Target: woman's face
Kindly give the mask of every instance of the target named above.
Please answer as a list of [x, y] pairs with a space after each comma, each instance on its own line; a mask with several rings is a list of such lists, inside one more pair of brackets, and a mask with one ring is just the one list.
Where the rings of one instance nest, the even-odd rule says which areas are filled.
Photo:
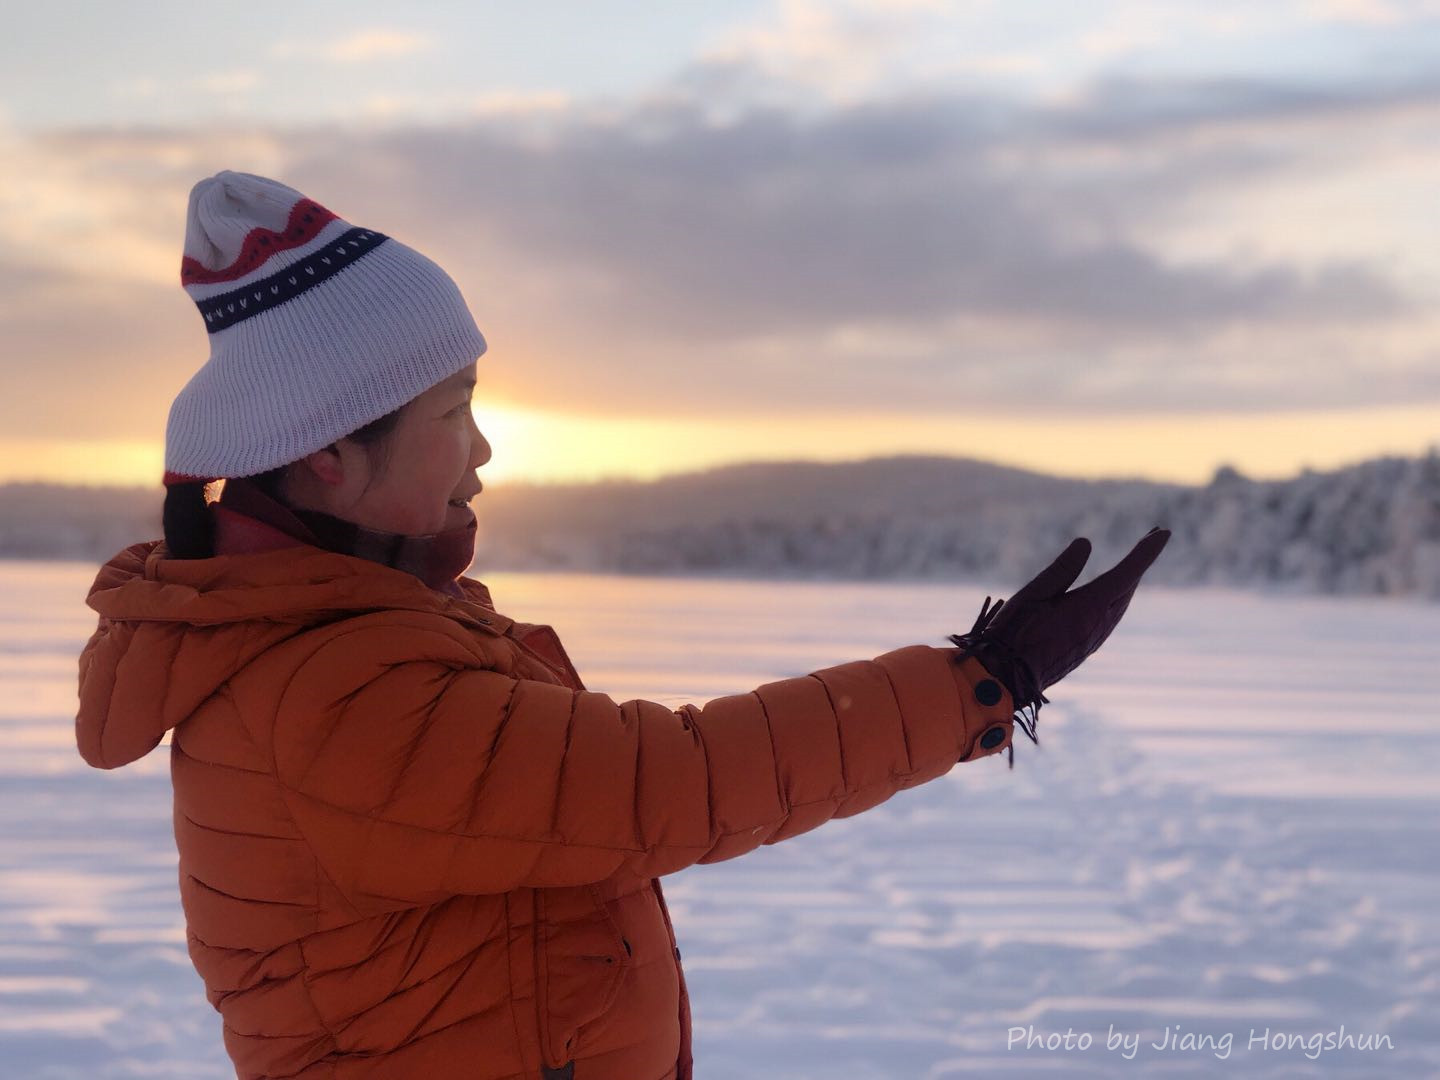
[[376, 452], [378, 471], [364, 447], [347, 437], [307, 458], [313, 476], [303, 476], [299, 490], [289, 492], [297, 505], [318, 509], [369, 528], [410, 535], [425, 535], [464, 526], [474, 513], [469, 507], [452, 505], [451, 500], [466, 499], [480, 492], [482, 485], [475, 472], [491, 458], [491, 447], [476, 425], [470, 406], [476, 378], [476, 361], [410, 401], [403, 408], [384, 449]]

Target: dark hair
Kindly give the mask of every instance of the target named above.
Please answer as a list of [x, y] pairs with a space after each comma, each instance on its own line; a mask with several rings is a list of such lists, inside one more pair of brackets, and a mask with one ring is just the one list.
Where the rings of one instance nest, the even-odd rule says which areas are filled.
[[[214, 555], [213, 522], [205, 495], [206, 483], [193, 482], [168, 486], [163, 511], [163, 527], [166, 547], [170, 557], [184, 559], [208, 558]], [[404, 409], [404, 405], [366, 424], [345, 436], [364, 446], [372, 466], [372, 477], [383, 473], [389, 463], [389, 440]], [[276, 501], [285, 503], [280, 488], [292, 462], [247, 478]]]

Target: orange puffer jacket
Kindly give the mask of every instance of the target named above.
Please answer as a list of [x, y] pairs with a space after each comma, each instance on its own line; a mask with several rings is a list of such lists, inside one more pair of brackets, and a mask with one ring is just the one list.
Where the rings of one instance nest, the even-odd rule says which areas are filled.
[[678, 709], [586, 691], [550, 627], [519, 623], [496, 612], [483, 583], [462, 577], [463, 599], [432, 590], [408, 572], [311, 546], [194, 560], [171, 560], [158, 540], [122, 551], [100, 570], [87, 600], [100, 620], [79, 661], [78, 749], [90, 765], [110, 769], [141, 758], [170, 731], [175, 824], [190, 955], [223, 1019], [224, 1042], [241, 1078], [392, 1078], [686, 1080], [691, 1075], [689, 1013], [680, 958], [658, 878], [692, 864], [727, 860], [862, 810], [1010, 744], [1012, 698], [973, 658], [955, 664], [956, 649], [914, 645]]

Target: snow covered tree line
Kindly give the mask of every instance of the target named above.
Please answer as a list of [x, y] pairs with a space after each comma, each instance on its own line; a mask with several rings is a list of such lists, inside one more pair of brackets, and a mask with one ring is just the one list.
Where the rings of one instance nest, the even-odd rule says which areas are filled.
[[[481, 511], [477, 574], [492, 570], [553, 570], [861, 580], [967, 580], [1003, 595], [1045, 565], [1075, 536], [1089, 536], [1095, 548], [1081, 583], [1122, 556], [1151, 525], [1162, 525], [1175, 535], [1145, 580], [1172, 585], [1220, 585], [1303, 593], [1440, 597], [1440, 446], [1419, 457], [1382, 457], [1329, 472], [1308, 470], [1285, 480], [1254, 480], [1225, 465], [1202, 487], [1131, 479], [1090, 481], [1048, 476], [965, 459], [912, 456], [833, 464], [785, 463], [734, 466], [652, 483], [626, 482], [488, 490]], [[102, 561], [128, 544], [160, 535], [159, 495], [149, 489], [112, 489], [0, 484], [0, 557]]]
[[1095, 549], [1081, 582], [1121, 557], [1151, 525], [1159, 524], [1175, 534], [1146, 580], [1173, 585], [1218, 585], [1343, 595], [1410, 595], [1440, 600], [1440, 449], [1417, 458], [1384, 457], [1331, 472], [1307, 470], [1290, 479], [1257, 482], [1224, 465], [1203, 488], [1126, 482], [1103, 488], [1082, 483], [1036, 502], [996, 496], [955, 500], [954, 505], [881, 516], [837, 511], [792, 521], [770, 516], [656, 530], [634, 530], [609, 538], [599, 561], [616, 569], [652, 572], [744, 572], [765, 576], [838, 577], [854, 579], [956, 579], [1019, 584], [1041, 568], [1075, 536], [1089, 536]]

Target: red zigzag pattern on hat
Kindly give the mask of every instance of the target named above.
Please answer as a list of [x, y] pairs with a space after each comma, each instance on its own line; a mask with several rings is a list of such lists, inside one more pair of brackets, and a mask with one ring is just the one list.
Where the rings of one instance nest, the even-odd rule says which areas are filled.
[[291, 210], [285, 227], [281, 232], [258, 225], [246, 235], [240, 253], [230, 265], [220, 270], [210, 270], [191, 256], [182, 258], [181, 275], [182, 286], [217, 283], [235, 280], [250, 273], [262, 265], [273, 254], [304, 245], [314, 239], [324, 227], [339, 216], [312, 200], [302, 198]]

